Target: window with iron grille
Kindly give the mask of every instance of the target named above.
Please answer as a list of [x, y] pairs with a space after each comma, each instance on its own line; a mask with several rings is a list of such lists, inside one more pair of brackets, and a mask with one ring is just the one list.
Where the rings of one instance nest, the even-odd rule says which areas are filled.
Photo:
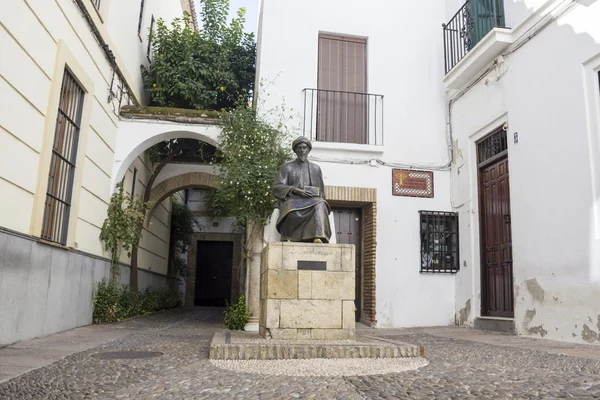
[[92, 2], [94, 6], [97, 10], [100, 10], [101, 2], [101, 0], [92, 0]]
[[78, 143], [84, 94], [83, 90], [69, 71], [65, 69], [61, 90], [53, 144], [43, 222], [41, 237], [47, 240], [65, 245], [67, 241], [68, 228]]
[[148, 42], [147, 53], [147, 57], [150, 62], [151, 60], [152, 43], [153, 35], [153, 30], [155, 19], [153, 15], [152, 15], [149, 32]]
[[458, 221], [458, 214], [451, 212], [423, 211], [419, 211], [420, 217], [421, 257], [421, 272], [444, 273], [456, 273], [459, 269], [459, 252]]
[[505, 155], [508, 148], [507, 135], [505, 128], [501, 127], [477, 143], [478, 149], [478, 164], [480, 164]]
[[135, 189], [137, 177], [137, 170], [134, 166], [132, 182], [131, 193], [132, 198], [135, 194]]
[[145, 0], [141, 0], [140, 12], [139, 17], [138, 24], [138, 28], [137, 30], [138, 34], [141, 34], [141, 30], [142, 26], [143, 16], [144, 6]]

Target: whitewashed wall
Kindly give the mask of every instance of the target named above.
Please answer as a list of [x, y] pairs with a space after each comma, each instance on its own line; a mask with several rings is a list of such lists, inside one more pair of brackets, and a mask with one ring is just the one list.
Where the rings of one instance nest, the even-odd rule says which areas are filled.
[[[463, 158], [456, 160], [461, 172], [453, 171], [453, 203], [460, 207], [461, 219], [461, 251], [469, 266], [457, 275], [457, 311], [465, 307], [467, 300], [472, 299], [469, 322], [480, 313], [479, 254], [479, 207], [477, 203], [477, 173], [474, 142], [504, 122], [508, 122], [509, 154], [515, 297], [515, 323], [519, 333], [563, 340], [597, 342], [600, 325], [600, 274], [599, 175], [600, 157], [599, 102], [600, 93], [597, 75], [600, 65], [600, 5], [596, 2], [588, 8], [580, 6], [544, 30], [529, 43], [506, 58], [506, 63], [499, 70], [503, 75], [498, 81], [495, 70], [488, 75], [489, 83], [480, 82], [455, 104], [452, 117], [453, 131]], [[512, 137], [517, 131], [520, 140], [515, 144]]]
[[[104, 255], [98, 238], [99, 230], [106, 215], [106, 209], [111, 191], [111, 177], [119, 120], [112, 106], [106, 100], [112, 76], [110, 67], [89, 29], [72, 1], [64, 0], [53, 2], [28, 0], [12, 2], [0, 17], [0, 40], [3, 55], [0, 61], [0, 100], [3, 104], [0, 110], [0, 141], [3, 145], [0, 169], [0, 189], [4, 195], [1, 205], [5, 211], [0, 217], [0, 225], [21, 232], [38, 236], [40, 214], [35, 214], [34, 196], [44, 197], [48, 177], [37, 173], [45, 167], [39, 163], [44, 144], [52, 141], [53, 130], [45, 130], [45, 124], [51, 126], [55, 121], [47, 121], [46, 114], [55, 112], [56, 95], [50, 91], [61, 82], [51, 82], [55, 74], [55, 65], [61, 47], [71, 54], [66, 63], [79, 67], [85, 76], [74, 76], [89, 83], [93, 91], [87, 96], [84, 108], [89, 112], [89, 125], [82, 126], [77, 168], [82, 171], [80, 189], [76, 188], [74, 203], [78, 203], [78, 215], [71, 215], [77, 221], [72, 228], [73, 234], [68, 244], [82, 251], [98, 255]], [[104, 0], [98, 13], [89, 1], [84, 2], [116, 56], [120, 66], [128, 77], [134, 77], [129, 83], [139, 95], [142, 91], [139, 66], [146, 57], [138, 50], [144, 47], [137, 35], [137, 26], [140, 2], [132, 1], [126, 6], [113, 0]], [[161, 16], [168, 20], [182, 13], [180, 0], [160, 1], [148, 0], [145, 5], [144, 22], [147, 31], [150, 15]], [[138, 177], [142, 186], [148, 176], [146, 167], [140, 166]], [[146, 260], [159, 270], [157, 260]], [[160, 240], [166, 241], [168, 237], [159, 233]], [[26, 168], [14, 167], [27, 164]]]
[[365, 162], [371, 159], [381, 159], [390, 165], [415, 163], [431, 167], [440, 166], [448, 162], [445, 120], [445, 95], [441, 81], [443, 77], [443, 49], [441, 24], [447, 18], [444, 4], [425, 6], [418, 0], [393, 2], [381, 0], [370, 1], [368, 5], [358, 0], [328, 1], [307, 0], [302, 2], [286, 0], [263, 0], [259, 28], [259, 79], [266, 83], [266, 93], [259, 95], [259, 106], [263, 112], [283, 103], [291, 109], [292, 120], [287, 123], [297, 136], [302, 133], [303, 88], [317, 88], [318, 33], [324, 32], [368, 37], [368, 93], [384, 94], [384, 146], [343, 146], [315, 144], [311, 156], [320, 164], [327, 185], [352, 186], [378, 188], [376, 291], [377, 323], [378, 327], [430, 325], [448, 325], [454, 322], [454, 275], [420, 274], [419, 210], [449, 211], [449, 172], [435, 172], [435, 199], [423, 199], [391, 196], [392, 172], [389, 166], [374, 167], [333, 162], [341, 159]]
[[128, 71], [131, 77], [130, 83], [140, 98], [144, 98], [142, 77], [140, 73], [140, 65], [148, 66], [149, 62], [147, 55], [149, 31], [153, 15], [155, 19], [154, 30], [159, 18], [163, 19], [170, 28], [170, 22], [175, 18], [183, 18], [182, 0], [145, 0], [140, 34], [138, 36], [138, 24], [140, 12], [141, 0], [108, 0], [109, 4], [104, 14], [106, 18], [104, 24], [110, 36], [113, 40], [116, 51], [122, 58], [124, 68]]
[[[107, 254], [103, 251], [99, 235], [110, 197], [112, 172], [120, 122], [115, 108], [107, 100], [113, 74], [110, 66], [88, 26], [72, 0], [15, 0], [3, 5], [0, 15], [0, 194], [0, 228], [2, 239], [0, 247], [0, 318], [5, 322], [0, 330], [0, 345], [91, 323], [91, 300], [94, 283], [108, 274]], [[67, 251], [34, 241], [40, 236], [59, 95], [65, 63], [86, 91], [82, 118], [67, 246], [73, 250]], [[140, 1], [102, 0], [99, 12], [94, 9], [91, 0], [84, 0], [84, 4], [113, 53], [136, 97], [143, 100], [139, 65], [143, 62], [142, 49], [145, 43], [136, 36]], [[141, 287], [151, 284], [166, 283], [164, 276], [152, 273], [166, 274], [170, 204], [168, 200], [162, 204], [142, 238], [139, 262]], [[144, 23], [147, 32], [150, 13], [169, 19], [181, 13], [181, 3], [177, 0], [148, 0]], [[133, 166], [138, 168], [138, 185], [141, 189], [149, 177], [147, 160], [137, 156], [127, 175], [125, 185], [130, 187]], [[48, 308], [39, 307], [40, 299], [45, 299]], [[129, 262], [124, 254], [120, 261]]]

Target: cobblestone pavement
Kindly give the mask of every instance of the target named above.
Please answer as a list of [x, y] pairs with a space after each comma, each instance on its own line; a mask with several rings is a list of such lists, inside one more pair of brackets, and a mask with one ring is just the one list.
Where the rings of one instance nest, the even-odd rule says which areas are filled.
[[[123, 338], [95, 348], [69, 356], [59, 361], [0, 384], [0, 399], [264, 399], [450, 399], [473, 398], [477, 399], [600, 398], [600, 359], [592, 357], [574, 357], [544, 350], [546, 341], [533, 341], [523, 338], [480, 333], [474, 340], [472, 330], [452, 328], [368, 331], [370, 335], [424, 346], [429, 365], [416, 370], [384, 375], [334, 377], [300, 377], [259, 375], [222, 370], [214, 366], [207, 358], [212, 333], [220, 328], [220, 309], [188, 309], [130, 321], [115, 325], [115, 329], [134, 330]], [[163, 354], [156, 358], [128, 360], [104, 360], [93, 354], [121, 350], [155, 351]], [[586, 346], [565, 346], [585, 353]], [[598, 354], [598, 348], [587, 347], [590, 353]]]

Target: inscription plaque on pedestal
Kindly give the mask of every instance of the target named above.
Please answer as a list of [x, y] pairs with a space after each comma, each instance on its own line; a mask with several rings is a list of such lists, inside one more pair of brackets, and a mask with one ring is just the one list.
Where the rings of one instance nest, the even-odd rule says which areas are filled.
[[298, 260], [297, 263], [297, 269], [300, 270], [321, 271], [326, 271], [327, 269], [327, 263], [324, 261], [310, 261]]

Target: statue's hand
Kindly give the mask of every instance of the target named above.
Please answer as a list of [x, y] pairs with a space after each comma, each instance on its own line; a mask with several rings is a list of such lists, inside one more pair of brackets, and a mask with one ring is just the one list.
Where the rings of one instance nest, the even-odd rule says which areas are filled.
[[302, 189], [298, 188], [294, 188], [294, 193], [299, 196], [307, 198], [312, 197], [312, 193], [309, 191]]

